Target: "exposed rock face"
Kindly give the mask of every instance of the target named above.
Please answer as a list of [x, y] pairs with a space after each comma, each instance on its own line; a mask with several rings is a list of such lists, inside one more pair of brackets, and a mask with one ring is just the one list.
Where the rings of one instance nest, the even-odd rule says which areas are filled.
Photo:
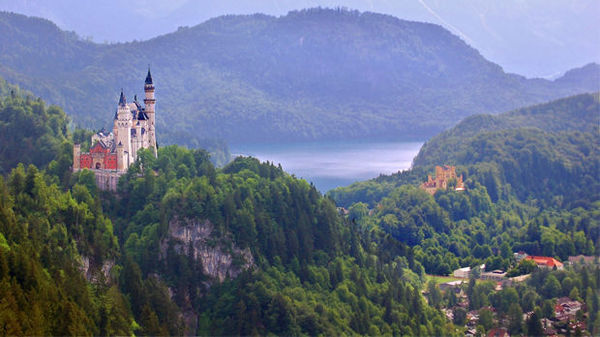
[[[164, 260], [167, 256], [167, 250], [171, 244], [177, 254], [191, 255], [194, 260], [201, 262], [204, 275], [208, 276], [210, 280], [201, 282], [205, 287], [210, 287], [210, 283], [223, 282], [227, 277], [236, 278], [241, 272], [254, 266], [254, 259], [249, 249], [241, 249], [235, 246], [230, 235], [214, 233], [214, 226], [209, 220], [204, 220], [175, 217], [169, 221], [167, 237], [160, 242], [160, 257]], [[184, 303], [178, 303], [185, 327], [185, 335], [195, 335], [199, 317], [193, 308], [186, 290], [169, 288], [169, 292], [172, 298], [179, 291], [184, 291]]]
[[234, 278], [243, 271], [254, 266], [253, 256], [248, 248], [243, 250], [237, 247], [232, 243], [231, 239], [226, 238], [216, 238], [211, 235], [214, 229], [213, 225], [209, 220], [185, 219], [174, 218], [169, 223], [169, 237], [161, 242], [161, 256], [165, 256], [169, 241], [173, 244], [176, 252], [188, 255], [190, 247], [192, 250], [192, 255], [195, 260], [200, 260], [202, 264], [204, 274], [219, 282], [224, 281], [226, 277]]
[[80, 265], [79, 269], [82, 275], [89, 281], [90, 277], [91, 277], [90, 272], [90, 260], [87, 256], [83, 255], [81, 255], [80, 258]]
[[110, 273], [115, 264], [114, 260], [107, 260], [100, 266], [95, 263], [95, 262], [85, 255], [80, 255], [80, 265], [79, 269], [80, 271], [87, 281], [94, 283], [99, 283], [101, 278], [103, 275], [103, 282], [110, 284], [111, 280]]
[[110, 277], [110, 273], [115, 264], [114, 260], [105, 260], [101, 268], [102, 274], [103, 274], [105, 279], [110, 283], [111, 278]]

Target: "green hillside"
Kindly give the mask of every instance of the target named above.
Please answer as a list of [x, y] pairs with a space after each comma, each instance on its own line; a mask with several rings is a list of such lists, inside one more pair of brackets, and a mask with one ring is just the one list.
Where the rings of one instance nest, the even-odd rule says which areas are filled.
[[[600, 200], [600, 136], [597, 131], [598, 99], [596, 95], [582, 95], [496, 116], [476, 116], [467, 119], [422, 147], [436, 150], [427, 152], [422, 150], [419, 158], [430, 165], [416, 165], [410, 170], [333, 190], [328, 194], [340, 205], [350, 209], [350, 213], [366, 222], [383, 228], [400, 240], [424, 248], [431, 245], [430, 238], [460, 259], [465, 257], [470, 265], [478, 255], [469, 253], [486, 241], [492, 250], [499, 249], [502, 242], [507, 240], [514, 251], [527, 247], [531, 253], [558, 256], [562, 259], [577, 251], [598, 254], [598, 242], [600, 225], [597, 220]], [[432, 197], [417, 187], [432, 173], [435, 165], [456, 164], [458, 173], [464, 176], [467, 192], [439, 191]], [[544, 225], [548, 237], [532, 235], [528, 227]], [[581, 235], [581, 245], [567, 247], [576, 235]], [[442, 272], [436, 268], [421, 260], [428, 272]], [[375, 210], [373, 217], [364, 217], [364, 208]], [[486, 230], [485, 238], [477, 238], [474, 234], [480, 230]], [[527, 123], [547, 129], [516, 127]], [[421, 258], [430, 259], [432, 254], [425, 254]], [[562, 244], [555, 240], [565, 240]]]
[[[56, 106], [47, 107], [41, 99], [35, 99], [31, 96], [21, 96], [17, 88], [10, 87], [8, 96], [0, 98], [0, 151], [0, 174], [7, 174], [20, 163], [36, 165], [40, 167], [45, 167], [54, 160], [53, 167], [57, 168], [59, 161], [62, 166], [59, 170], [64, 171], [71, 165], [72, 157], [72, 144], [68, 140], [69, 135], [67, 131], [68, 119], [64, 112]], [[2, 81], [0, 83], [0, 94], [3, 90]]]
[[[415, 257], [430, 275], [448, 275], [459, 267], [485, 265], [485, 271], [504, 270], [511, 276], [531, 273], [531, 277], [525, 282], [495, 291], [496, 282], [477, 281], [471, 277], [465, 290], [469, 301], [465, 310], [458, 305], [460, 300], [452, 296], [442, 298], [433, 281], [428, 283], [429, 303], [452, 309], [455, 325], [466, 325], [466, 310], [478, 310], [477, 331], [485, 331], [500, 326], [508, 328], [511, 333], [538, 334], [540, 317], [556, 321], [554, 309], [558, 298], [564, 296], [589, 304], [589, 316], [580, 315], [574, 320], [586, 323], [592, 336], [600, 332], [600, 293], [587, 286], [574, 290], [573, 284], [580, 282], [587, 284], [592, 272], [597, 287], [598, 266], [566, 267], [564, 271], [539, 270], [532, 262], [516, 263], [513, 252], [524, 252], [531, 255], [552, 257], [564, 262], [570, 255], [600, 255], [600, 135], [598, 131], [598, 95], [581, 95], [495, 116], [482, 115], [468, 118], [455, 127], [439, 135], [425, 145], [410, 170], [332, 190], [327, 194], [348, 211], [348, 217], [366, 231], [386, 233], [411, 247]], [[438, 190], [433, 196], [418, 187], [430, 174], [434, 174], [434, 165], [454, 164], [458, 174], [464, 176], [466, 191]], [[536, 315], [524, 322], [522, 312], [533, 311]], [[491, 306], [493, 313], [484, 312]], [[449, 184], [452, 188], [456, 182], [451, 180]], [[562, 324], [552, 323], [556, 327]]]
[[[215, 168], [205, 150], [190, 150], [176, 145], [159, 147], [158, 159], [146, 150], [139, 151], [139, 159], [119, 182], [117, 194], [99, 191], [91, 171], [69, 172], [72, 139], [85, 137], [83, 130], [71, 135], [65, 131], [66, 115], [56, 107], [47, 108], [42, 100], [24, 97], [15, 92], [2, 100], [2, 126], [16, 125], [33, 133], [13, 132], [9, 144], [35, 144], [36, 139], [45, 139], [49, 147], [23, 147], [23, 158], [37, 163], [44, 170], [20, 165], [0, 177], [0, 332], [5, 335], [412, 335], [463, 335], [465, 309], [456, 309], [459, 299], [450, 292], [443, 294], [425, 274], [446, 275], [459, 266], [485, 264], [489, 269], [502, 268], [518, 275], [532, 266], [513, 262], [513, 250], [563, 259], [574, 254], [600, 255], [600, 201], [598, 179], [600, 135], [580, 126], [574, 131], [568, 125], [556, 132], [525, 128], [480, 132], [464, 143], [464, 151], [454, 154], [467, 186], [466, 192], [438, 191], [433, 197], [416, 187], [433, 167], [427, 166], [334, 191], [331, 195], [340, 204], [346, 199], [349, 214], [343, 217], [331, 198], [322, 196], [314, 187], [271, 164], [240, 157], [221, 169]], [[527, 282], [495, 292], [495, 283], [470, 281], [465, 287], [470, 311], [493, 306], [500, 321], [508, 319], [512, 333], [535, 333], [540, 317], [549, 317], [558, 295], [584, 301], [587, 313], [581, 317], [593, 335], [600, 331], [597, 267], [576, 267], [563, 271], [535, 271]], [[496, 324], [488, 313], [488, 320], [480, 319], [479, 331], [488, 331]], [[448, 321], [440, 308], [452, 307], [456, 317]], [[567, 115], [586, 116], [587, 104]], [[3, 162], [12, 166], [17, 157], [3, 154]], [[522, 313], [531, 311], [534, 317], [523, 323]]]
[[142, 81], [146, 66], [150, 63], [156, 82], [158, 132], [160, 144], [178, 143], [193, 146], [202, 145], [205, 138], [220, 139], [230, 142], [384, 138], [389, 139], [423, 139], [453, 125], [464, 117], [478, 113], [493, 113], [583, 92], [597, 91], [599, 67], [593, 64], [567, 74], [565, 78], [554, 81], [531, 79], [506, 73], [448, 31], [437, 25], [405, 21], [386, 15], [343, 10], [309, 9], [278, 17], [262, 15], [218, 17], [193, 27], [183, 27], [175, 32], [148, 40], [106, 45], [84, 41], [72, 33], [62, 31], [49, 21], [10, 13], [0, 13], [0, 75], [52, 103], [62, 106], [78, 125], [95, 129], [109, 125], [121, 86], [130, 97], [142, 91]]
[[477, 115], [466, 118], [453, 128], [443, 132], [426, 142], [413, 161], [414, 166], [436, 165], [440, 163], [453, 164], [463, 162], [457, 157], [466, 151], [467, 144], [476, 136], [482, 132], [508, 130], [518, 128], [537, 128], [546, 132], [577, 131], [597, 134], [599, 130], [600, 116], [600, 101], [599, 94], [582, 94], [530, 107], [520, 109], [496, 115]]
[[[222, 169], [215, 169], [205, 150], [190, 150], [176, 146], [159, 147], [157, 159], [147, 151], [141, 151], [139, 160], [121, 180], [116, 194], [100, 191], [96, 186], [93, 174], [86, 170], [70, 175], [70, 156], [49, 161], [40, 159], [43, 172], [32, 165], [25, 169], [22, 164], [0, 177], [0, 331], [4, 335], [323, 335], [351, 334], [457, 335], [458, 331], [444, 317], [440, 311], [428, 305], [420, 292], [425, 277], [421, 264], [415, 260], [409, 247], [385, 235], [363, 235], [354, 224], [340, 216], [333, 203], [305, 181], [294, 178], [270, 163], [260, 163], [254, 158], [239, 158]], [[39, 138], [58, 138], [51, 126], [64, 114], [57, 108], [45, 108], [44, 101], [25, 98], [15, 94], [3, 101], [3, 117], [9, 110], [22, 128], [35, 131]], [[11, 145], [29, 141], [28, 134], [14, 133]], [[72, 136], [64, 132], [59, 134], [67, 145], [72, 144]], [[51, 150], [39, 149], [33, 161], [43, 154], [52, 154]]]

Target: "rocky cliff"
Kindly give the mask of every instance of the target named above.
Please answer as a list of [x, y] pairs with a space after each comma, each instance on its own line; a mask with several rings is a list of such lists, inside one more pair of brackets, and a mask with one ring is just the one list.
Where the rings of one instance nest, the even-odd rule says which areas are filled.
[[234, 278], [242, 272], [254, 266], [254, 259], [249, 248], [241, 249], [235, 246], [229, 235], [220, 236], [214, 235], [214, 226], [209, 220], [202, 220], [176, 217], [169, 221], [168, 236], [161, 243], [161, 256], [165, 256], [168, 245], [172, 244], [176, 252], [187, 255], [192, 255], [195, 260], [201, 262], [204, 274], [208, 276], [213, 280], [219, 282], [223, 281], [228, 277]]
[[80, 263], [79, 269], [80, 271], [87, 281], [94, 283], [103, 282], [110, 284], [112, 280], [111, 279], [111, 271], [115, 264], [114, 260], [107, 260], [102, 263], [102, 265], [98, 265], [95, 261], [91, 260], [88, 256], [81, 255], [79, 263]]

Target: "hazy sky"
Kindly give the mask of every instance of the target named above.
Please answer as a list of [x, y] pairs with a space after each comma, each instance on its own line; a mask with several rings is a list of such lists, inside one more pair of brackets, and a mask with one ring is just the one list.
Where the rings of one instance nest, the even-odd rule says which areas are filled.
[[318, 0], [100, 0], [0, 0], [0, 10], [11, 11], [50, 19], [63, 29], [76, 31], [81, 36], [91, 38], [97, 42], [118, 42], [146, 39], [174, 31], [180, 26], [193, 26], [218, 15], [264, 13], [274, 15], [284, 15], [290, 10], [321, 6], [326, 7], [346, 7], [359, 10], [391, 14], [402, 19], [431, 22], [442, 25], [477, 49], [488, 59], [499, 64], [507, 71], [530, 76], [554, 76], [572, 68], [600, 60], [600, 0], [500, 0], [494, 1], [472, 0], [354, 0], [340, 1]]

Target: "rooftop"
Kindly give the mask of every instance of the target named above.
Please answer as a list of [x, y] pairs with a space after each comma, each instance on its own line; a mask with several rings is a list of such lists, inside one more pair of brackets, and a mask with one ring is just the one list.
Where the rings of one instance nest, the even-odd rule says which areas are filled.
[[532, 260], [538, 265], [543, 265], [549, 267], [555, 267], [560, 268], [558, 267], [563, 267], [563, 263], [551, 257], [535, 256], [527, 256], [526, 259], [528, 260]]

